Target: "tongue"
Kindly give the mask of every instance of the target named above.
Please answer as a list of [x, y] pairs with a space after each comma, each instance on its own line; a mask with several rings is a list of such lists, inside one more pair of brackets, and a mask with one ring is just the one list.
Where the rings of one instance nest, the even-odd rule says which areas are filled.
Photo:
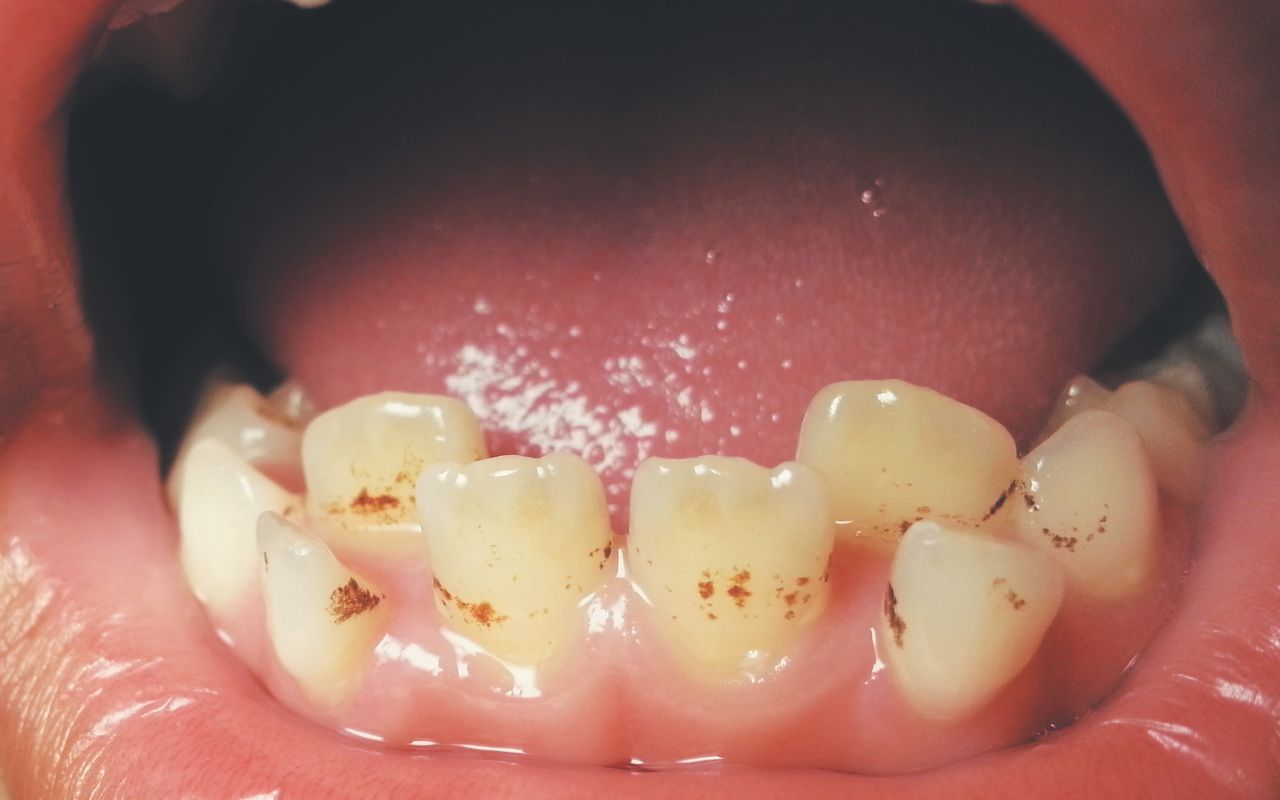
[[[448, 19], [411, 5], [373, 20], [335, 16], [264, 89], [229, 182], [223, 258], [241, 272], [250, 324], [270, 355], [326, 405], [385, 388], [461, 396], [482, 417], [494, 453], [579, 452], [600, 469], [616, 509], [624, 509], [631, 473], [645, 456], [741, 455], [768, 465], [790, 458], [807, 401], [825, 383], [848, 378], [899, 377], [938, 389], [994, 415], [1024, 442], [1064, 379], [1091, 366], [1164, 292], [1188, 257], [1142, 150], [1115, 111], [1079, 76], [1025, 29], [987, 22], [979, 29], [943, 8], [927, 31], [866, 10], [814, 26], [795, 20], [688, 20], [683, 33], [649, 26], [647, 19]], [[630, 53], [601, 45], [596, 33], [622, 27], [641, 44]]]

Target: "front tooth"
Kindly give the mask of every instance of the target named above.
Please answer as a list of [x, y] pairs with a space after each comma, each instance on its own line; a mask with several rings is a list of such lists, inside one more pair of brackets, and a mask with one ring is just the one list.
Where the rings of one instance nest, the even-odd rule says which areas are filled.
[[519, 456], [502, 456], [465, 465], [440, 464], [425, 470], [418, 484], [418, 509], [434, 579], [436, 605], [447, 624], [503, 660], [525, 665], [542, 663], [551, 657], [572, 625], [578, 603], [600, 585], [612, 551], [612, 533], [604, 490], [598, 475], [582, 458], [566, 454], [554, 454], [538, 459]]
[[1016, 524], [1021, 538], [1046, 550], [1062, 565], [1071, 584], [1089, 596], [1114, 599], [1130, 594], [1145, 582], [1152, 566], [1157, 521], [1156, 486], [1141, 440], [1131, 424], [1113, 413], [1094, 410], [1073, 417], [1023, 459], [1021, 482], [1022, 497], [1014, 503]]
[[302, 431], [309, 403], [301, 389], [293, 384], [286, 384], [265, 398], [251, 386], [215, 381], [211, 382], [198, 404], [175, 461], [167, 483], [168, 496], [172, 506], [177, 508], [187, 453], [196, 443], [208, 439], [215, 439], [224, 443], [250, 463], [294, 470], [298, 468]]
[[881, 654], [886, 660], [904, 697], [924, 716], [941, 719], [960, 719], [979, 710], [1026, 667], [1060, 608], [1064, 592], [1062, 575], [1052, 560], [1030, 548], [993, 539], [981, 533], [945, 527], [931, 520], [913, 524], [895, 553], [881, 621]]
[[397, 393], [383, 393], [357, 399], [318, 415], [305, 430], [302, 443], [302, 460], [308, 493], [307, 504], [312, 515], [333, 517], [350, 528], [416, 525], [414, 486], [426, 466], [442, 462], [467, 462], [486, 457], [485, 445], [479, 423], [466, 405], [450, 397]]
[[816, 470], [791, 462], [771, 470], [740, 458], [708, 456], [687, 460], [649, 459], [639, 466], [632, 485], [631, 524], [626, 553], [629, 574], [655, 607], [657, 623], [694, 662], [721, 675], [743, 672], [753, 675], [772, 666], [795, 635], [822, 612], [828, 598], [828, 565], [834, 539], [827, 482]]
[[830, 480], [836, 524], [858, 539], [893, 546], [913, 521], [926, 517], [968, 527], [978, 526], [1000, 508], [1018, 468], [1015, 442], [1007, 430], [987, 415], [936, 392], [897, 380], [843, 382], [825, 387], [812, 401], [802, 426], [796, 460], [819, 469]]
[[274, 513], [263, 514], [257, 523], [257, 545], [268, 635], [277, 659], [313, 702], [335, 707], [348, 698], [359, 682], [363, 667], [383, 633], [389, 610], [383, 592], [372, 582], [346, 568], [321, 541]]
[[301, 500], [262, 474], [227, 444], [217, 439], [205, 439], [193, 445], [185, 454], [181, 482], [177, 487], [182, 565], [193, 592], [217, 617], [237, 613], [253, 581], [258, 552], [254, 541], [258, 517], [265, 512], [287, 513], [301, 508]]

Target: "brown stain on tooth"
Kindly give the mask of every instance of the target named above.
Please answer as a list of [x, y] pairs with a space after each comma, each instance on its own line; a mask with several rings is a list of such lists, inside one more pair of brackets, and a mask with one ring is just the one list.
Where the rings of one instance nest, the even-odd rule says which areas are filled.
[[330, 596], [329, 613], [334, 619], [336, 623], [342, 623], [353, 617], [376, 608], [380, 604], [382, 597], [374, 594], [360, 585], [355, 578], [351, 578], [347, 583], [334, 589]]
[[706, 599], [710, 598], [714, 593], [714, 583], [709, 580], [707, 581], [702, 581], [698, 583], [698, 593], [701, 598]]
[[893, 635], [894, 642], [899, 648], [903, 648], [903, 640], [907, 625], [905, 621], [896, 611], [897, 599], [892, 584], [888, 584], [884, 602], [884, 613]]
[[349, 507], [353, 511], [364, 514], [373, 514], [385, 512], [399, 507], [401, 502], [398, 498], [390, 494], [371, 495], [367, 489], [361, 489], [360, 493], [352, 500]]
[[983, 522], [987, 521], [1002, 509], [1008, 500], [1017, 491], [1018, 481], [1011, 482], [995, 501], [981, 520]]
[[751, 580], [751, 573], [746, 570], [741, 570], [734, 575], [731, 579], [732, 585], [725, 591], [733, 600], [736, 607], [740, 608], [744, 608], [748, 598], [752, 595], [752, 592], [746, 588], [746, 584]]
[[482, 627], [488, 628], [505, 622], [510, 618], [506, 615], [499, 614], [490, 602], [469, 603], [454, 595], [442, 585], [438, 579], [433, 577], [433, 587], [446, 604], [452, 602], [454, 606], [473, 622]]

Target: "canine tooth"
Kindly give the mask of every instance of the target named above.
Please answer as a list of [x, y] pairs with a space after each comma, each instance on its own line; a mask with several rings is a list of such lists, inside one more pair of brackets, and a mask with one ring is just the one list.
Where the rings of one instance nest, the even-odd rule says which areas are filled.
[[1015, 441], [1002, 425], [979, 411], [929, 389], [894, 380], [838, 382], [821, 390], [808, 408], [800, 435], [796, 461], [818, 468], [830, 481], [836, 525], [864, 541], [894, 544], [912, 522], [927, 517], [967, 527], [978, 526], [996, 511], [1018, 469]]
[[470, 462], [487, 455], [479, 423], [466, 404], [448, 397], [390, 392], [362, 397], [318, 415], [307, 427], [302, 438], [302, 459], [308, 494], [308, 509], [314, 516], [329, 515], [351, 528], [416, 525], [414, 484], [425, 467], [438, 462]]
[[799, 463], [786, 463], [772, 470], [739, 458], [708, 456], [694, 459], [650, 459], [641, 464], [634, 477], [631, 498], [631, 525], [626, 552], [629, 574], [653, 605], [660, 626], [696, 663], [721, 675], [753, 671], [751, 665], [774, 661], [795, 634], [821, 614], [829, 595], [827, 568], [834, 541], [828, 484], [819, 472]]
[[1021, 498], [1014, 503], [1016, 524], [1021, 538], [1044, 549], [1061, 564], [1071, 584], [1088, 595], [1103, 598], [1120, 598], [1136, 590], [1147, 578], [1151, 565], [1157, 521], [1156, 486], [1140, 437], [1129, 422], [1110, 412], [1089, 410], [1071, 419], [1022, 460]]
[[612, 551], [612, 533], [604, 490], [598, 474], [582, 459], [565, 453], [538, 458], [503, 456], [467, 464], [438, 464], [425, 470], [418, 483], [418, 509], [434, 579], [436, 605], [447, 624], [503, 660], [519, 664], [538, 664], [550, 658], [574, 619], [578, 602], [599, 587]]
[[167, 483], [168, 494], [172, 507], [177, 508], [187, 452], [197, 443], [207, 439], [215, 439], [224, 443], [251, 464], [295, 465], [299, 462], [302, 430], [309, 401], [299, 387], [288, 383], [265, 398], [251, 386], [212, 381], [199, 402], [176, 458]]
[[313, 701], [333, 707], [344, 701], [357, 684], [363, 667], [383, 633], [388, 611], [383, 593], [374, 583], [344, 567], [323, 542], [274, 513], [263, 514], [257, 523], [257, 545], [268, 635], [277, 659]]
[[194, 444], [186, 454], [181, 482], [177, 485], [182, 564], [189, 584], [195, 594], [216, 616], [235, 613], [252, 583], [258, 554], [255, 542], [255, 532], [259, 516], [266, 511], [281, 513], [301, 508], [301, 500], [262, 474], [229, 445], [218, 439], [205, 439]]
[[1064, 593], [1062, 576], [1053, 561], [1039, 552], [1015, 543], [998, 541], [982, 533], [949, 528], [928, 520], [915, 523], [901, 541], [892, 563], [881, 623], [881, 655], [887, 661], [905, 698], [924, 716], [954, 720], [974, 713], [993, 698], [1001, 688], [1018, 675], [1033, 656], [1060, 607]]

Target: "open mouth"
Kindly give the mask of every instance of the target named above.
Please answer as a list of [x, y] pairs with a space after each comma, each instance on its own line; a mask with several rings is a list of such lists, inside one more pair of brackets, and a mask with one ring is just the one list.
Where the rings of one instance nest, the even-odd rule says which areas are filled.
[[[790, 9], [425, 9], [409, 3], [347, 3], [311, 13], [269, 4], [223, 9], [190, 1], [101, 38], [119, 9], [84, 0], [54, 14], [24, 2], [0, 10], [1, 116], [0, 321], [0, 768], [12, 796], [615, 795], [1014, 796], [1038, 794], [1270, 796], [1275, 790], [1277, 572], [1269, 551], [1278, 498], [1275, 185], [1274, 20], [1097, 8], [1088, 23], [1033, 4], [1028, 13], [1096, 74], [1123, 112], [1064, 54], [1012, 11], [933, 3]], [[230, 391], [211, 405], [231, 421], [212, 445], [191, 445], [191, 400], [209, 369], [230, 360], [264, 392], [286, 376], [321, 413]], [[222, 558], [216, 521], [238, 518], [249, 568]], [[1205, 343], [1227, 311], [1247, 368]], [[243, 431], [280, 431], [275, 463], [244, 443]], [[1110, 394], [1076, 376], [1151, 380]], [[381, 427], [395, 415], [434, 419], [438, 429]]]

